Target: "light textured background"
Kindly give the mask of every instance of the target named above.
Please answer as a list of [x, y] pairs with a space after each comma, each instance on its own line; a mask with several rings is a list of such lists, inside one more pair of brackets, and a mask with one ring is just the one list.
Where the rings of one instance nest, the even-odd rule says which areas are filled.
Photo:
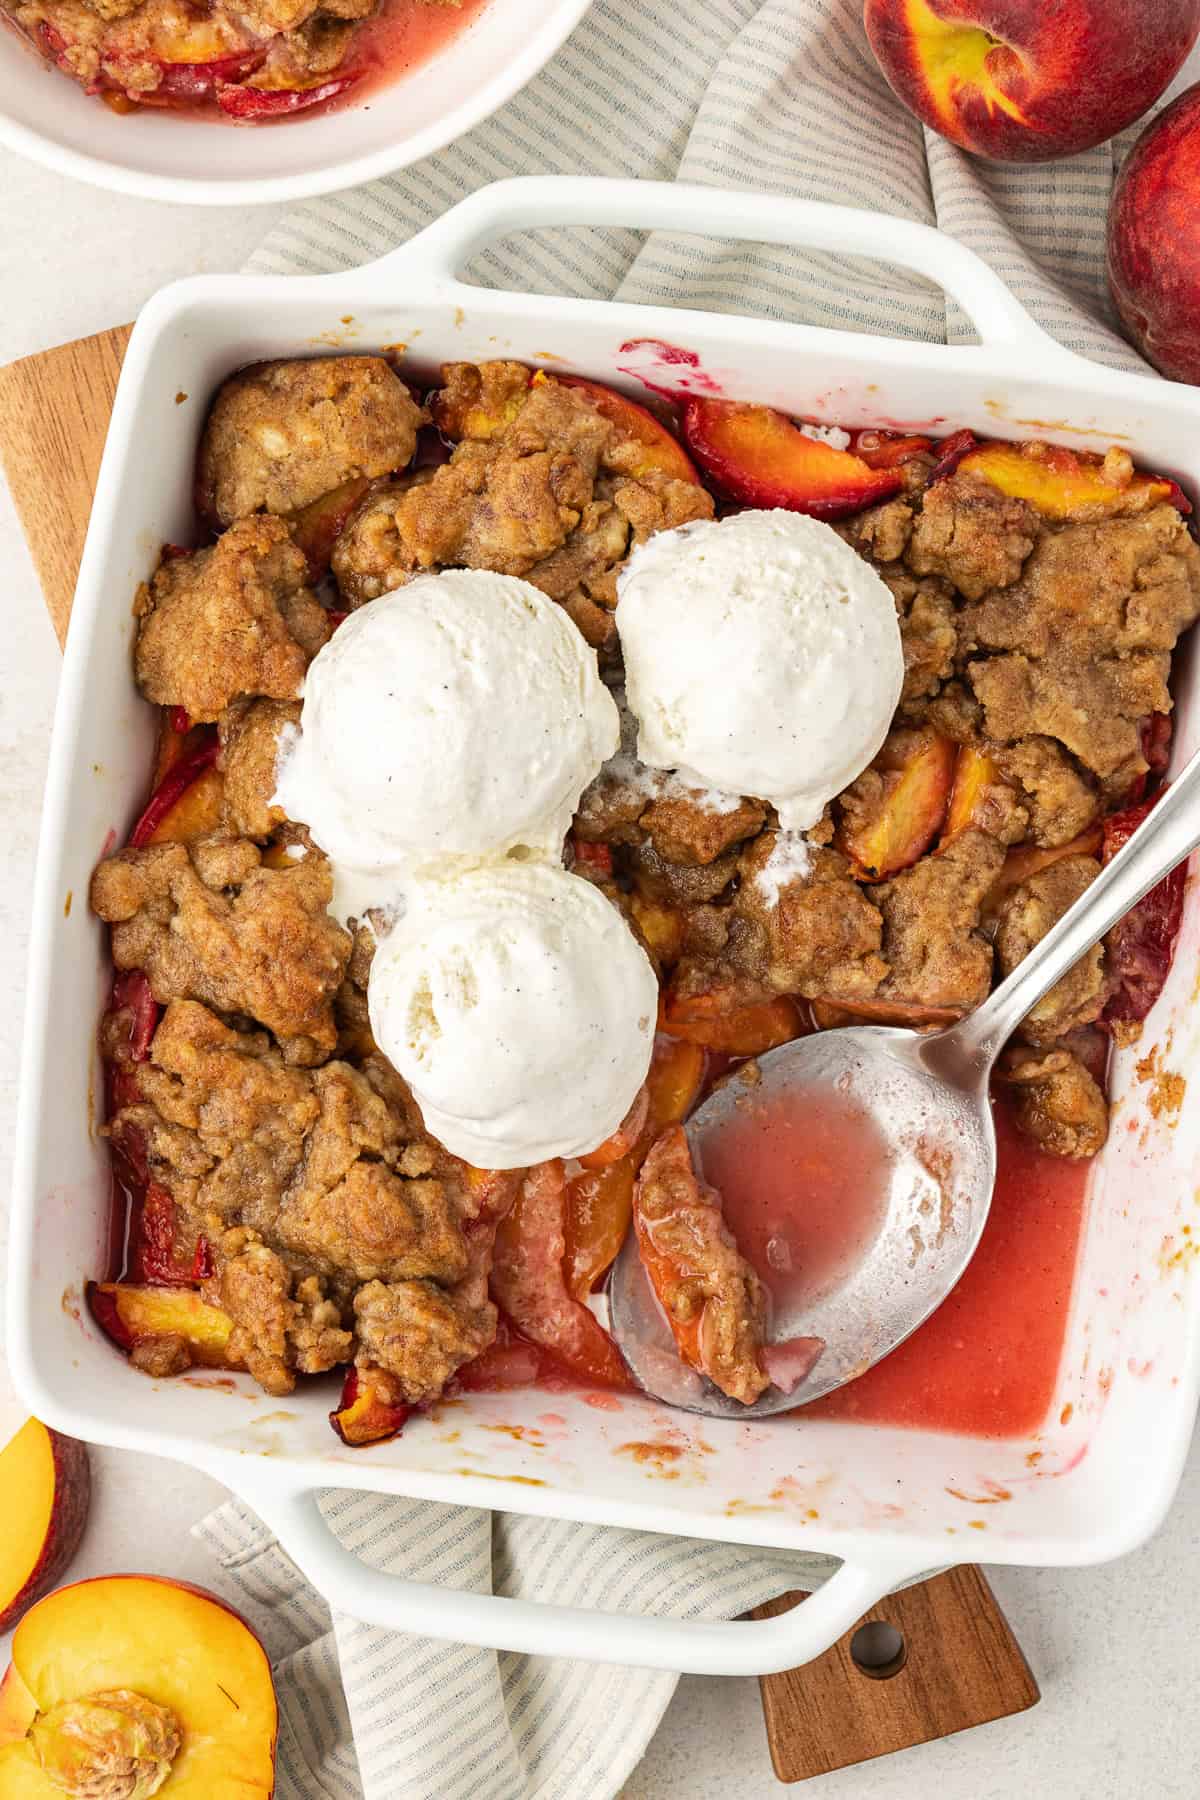
[[[809, 1785], [813, 1800], [902, 1800], [934, 1790], [940, 1800], [1165, 1800], [1197, 1794], [1200, 1776], [1200, 1457], [1196, 1452], [1168, 1524], [1152, 1545], [1120, 1564], [1088, 1572], [997, 1571], [992, 1579], [1044, 1691], [1041, 1705], [1030, 1714]], [[159, 284], [178, 275], [237, 268], [278, 214], [274, 211], [196, 211], [129, 201], [67, 182], [0, 152], [0, 362], [126, 320]], [[59, 658], [7, 494], [0, 485], [0, 565], [5, 586], [0, 671], [0, 1216], [8, 1192], [32, 867]], [[769, 1769], [756, 1682], [685, 1678], [649, 1754], [625, 1791], [625, 1800], [764, 1800], [781, 1792]], [[134, 1569], [205, 1580], [206, 1559], [187, 1529], [223, 1492], [204, 1476], [147, 1458], [96, 1451], [96, 1498], [91, 1525], [73, 1575]], [[15, 1425], [0, 1369], [0, 1440]]]

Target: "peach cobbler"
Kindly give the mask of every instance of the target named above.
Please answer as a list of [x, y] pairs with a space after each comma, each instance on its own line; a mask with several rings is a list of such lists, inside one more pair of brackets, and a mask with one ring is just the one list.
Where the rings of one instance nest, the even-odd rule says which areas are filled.
[[[90, 903], [110, 928], [115, 981], [100, 1033], [123, 1256], [90, 1296], [94, 1317], [140, 1369], [159, 1377], [198, 1367], [247, 1370], [272, 1395], [324, 1370], [344, 1373], [334, 1425], [351, 1444], [382, 1439], [445, 1392], [562, 1380], [621, 1389], [630, 1378], [589, 1302], [632, 1230], [684, 1357], [738, 1399], [765, 1388], [763, 1287], [693, 1172], [680, 1124], [726, 1071], [801, 1034], [860, 1019], [935, 1026], [964, 1014], [1041, 939], [1155, 802], [1171, 742], [1171, 653], [1200, 612], [1200, 558], [1182, 493], [1114, 448], [1101, 458], [1045, 445], [806, 427], [763, 407], [698, 397], [650, 412], [611, 388], [506, 361], [447, 364], [428, 393], [379, 356], [334, 356], [259, 364], [232, 375], [215, 395], [198, 451], [194, 543], [168, 546], [136, 601], [135, 681], [159, 719], [148, 801], [127, 842], [96, 868]], [[996, 1104], [1042, 1156], [1087, 1160], [1105, 1144], [1107, 1047], [1134, 1038], [1164, 983], [1182, 910], [1183, 872], [1177, 870], [1032, 1011], [1002, 1060]]]
[[351, 93], [357, 102], [380, 82], [425, 62], [476, 14], [481, 0], [201, 0], [0, 0], [0, 21], [7, 20], [52, 65], [115, 112], [128, 115], [149, 107], [166, 113], [246, 124], [264, 124], [331, 108]]

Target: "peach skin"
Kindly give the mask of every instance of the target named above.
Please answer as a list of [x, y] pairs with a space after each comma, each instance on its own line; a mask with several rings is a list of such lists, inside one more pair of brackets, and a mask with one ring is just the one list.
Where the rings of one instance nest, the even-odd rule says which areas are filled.
[[999, 162], [1038, 162], [1070, 156], [1105, 141], [1140, 117], [1167, 88], [1200, 33], [1200, 0], [1005, 0], [866, 0], [864, 18], [869, 41], [883, 72], [898, 97], [922, 122], [964, 149]]
[[[31, 1417], [0, 1452], [0, 1518], [5, 1522], [0, 1542], [0, 1633], [11, 1630], [34, 1602], [60, 1579], [79, 1543], [87, 1519], [90, 1496], [89, 1462], [84, 1444], [53, 1431]], [[0, 1683], [0, 1743], [4, 1740], [6, 1718], [11, 1711], [12, 1685]]]
[[1196, 208], [1200, 186], [1200, 83], [1189, 88], [1148, 127], [1126, 160], [1113, 193], [1108, 220], [1108, 277], [1113, 299], [1126, 330], [1137, 347], [1162, 374], [1179, 381], [1200, 384], [1200, 217]]

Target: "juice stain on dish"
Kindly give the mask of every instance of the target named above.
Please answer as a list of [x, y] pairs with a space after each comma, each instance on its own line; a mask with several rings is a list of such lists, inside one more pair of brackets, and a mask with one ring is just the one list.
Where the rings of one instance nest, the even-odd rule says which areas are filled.
[[762, 1279], [780, 1316], [835, 1290], [862, 1260], [881, 1229], [886, 1213], [889, 1162], [886, 1142], [866, 1110], [851, 1095], [822, 1092], [777, 1093], [760, 1100], [749, 1095], [703, 1144], [703, 1176], [722, 1194], [724, 1217], [742, 1252]]
[[470, 27], [483, 12], [489, 0], [463, 0], [461, 5], [438, 4], [430, 0], [384, 0], [377, 14], [358, 25], [346, 63], [363, 72], [348, 91], [320, 110], [332, 113], [369, 102], [380, 90], [420, 69]]
[[1051, 1404], [1061, 1361], [1084, 1214], [1090, 1165], [1047, 1156], [1017, 1130], [1007, 1107], [999, 1103], [994, 1110], [998, 1147], [998, 1178], [989, 1219], [974, 1259], [941, 1307], [913, 1336], [857, 1380], [803, 1409], [803, 1416], [1001, 1438], [1025, 1437], [1043, 1425]]

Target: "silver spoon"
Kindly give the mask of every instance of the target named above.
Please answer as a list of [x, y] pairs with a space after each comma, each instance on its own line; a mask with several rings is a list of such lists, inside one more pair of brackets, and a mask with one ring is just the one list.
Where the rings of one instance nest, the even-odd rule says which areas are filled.
[[[904, 1341], [937, 1308], [959, 1279], [978, 1245], [990, 1209], [996, 1173], [996, 1141], [989, 1100], [989, 1078], [997, 1056], [1020, 1022], [1057, 981], [1155, 885], [1200, 844], [1200, 756], [1197, 752], [1129, 840], [1078, 900], [989, 998], [957, 1025], [934, 1033], [879, 1026], [836, 1028], [797, 1040], [759, 1057], [754, 1096], [800, 1089], [846, 1093], [870, 1116], [886, 1143], [887, 1189], [882, 1225], [858, 1262], [833, 1288], [772, 1319], [772, 1343], [808, 1338], [824, 1342], [810, 1369], [788, 1393], [773, 1385], [752, 1406], [733, 1401], [682, 1362], [649, 1287], [631, 1231], [615, 1265], [608, 1298], [612, 1332], [639, 1386], [668, 1403], [689, 1411], [745, 1419], [805, 1405], [863, 1373]], [[705, 1141], [720, 1130], [747, 1091], [736, 1078], [715, 1091], [686, 1124], [692, 1155], [702, 1169]]]

